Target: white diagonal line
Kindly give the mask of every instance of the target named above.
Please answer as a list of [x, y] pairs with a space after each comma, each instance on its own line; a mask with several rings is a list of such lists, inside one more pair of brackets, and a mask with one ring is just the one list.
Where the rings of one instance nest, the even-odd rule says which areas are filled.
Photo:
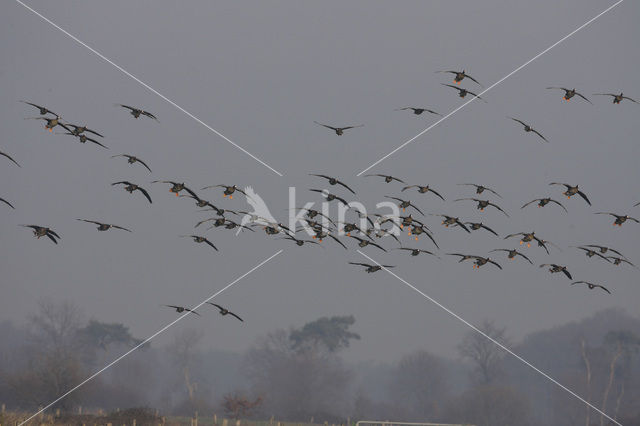
[[[193, 313], [187, 312], [166, 325], [137, 345], [99, 370], [71, 389], [41, 409], [25, 420], [17, 425], [21, 426], [28, 422], [35, 417], [49, 408], [75, 391], [132, 353], [162, 333], [187, 316]], [[283, 252], [282, 249], [277, 252], [242, 275], [195, 306], [189, 309], [195, 310], [232, 286]]]
[[193, 114], [188, 111], [135, 76], [90, 46], [79, 39], [44, 16], [20, 0], [15, 1], [66, 35], [89, 50], [96, 55], [116, 68], [120, 71], [140, 84], [144, 87], [164, 100], [197, 122], [223, 139], [252, 158], [278, 175], [282, 177], [283, 174], [266, 163], [209, 125]]
[[[530, 59], [503, 77], [478, 94], [481, 96], [513, 75], [546, 53], [572, 36], [623, 2], [625, 0], [618, 0], [618, 1], [565, 36]], [[392, 151], [375, 162], [357, 174], [358, 177], [383, 161], [420, 137], [442, 122], [462, 109], [477, 99], [473, 97], [471, 99], [453, 110], [425, 129], [396, 148]]]
[[520, 356], [463, 318], [459, 315], [419, 289], [394, 273], [384, 266], [361, 251], [362, 250], [356, 250], [363, 256], [380, 267], [394, 277], [442, 309], [446, 312], [489, 340], [496, 345], [511, 355], [567, 392], [599, 413], [617, 425], [622, 426], [621, 424], [587, 401], [579, 395], [556, 380]]

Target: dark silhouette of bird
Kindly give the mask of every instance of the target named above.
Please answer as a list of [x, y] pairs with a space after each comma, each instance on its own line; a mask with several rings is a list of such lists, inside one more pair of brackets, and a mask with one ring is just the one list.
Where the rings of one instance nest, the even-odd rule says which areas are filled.
[[600, 95], [609, 96], [613, 97], [613, 104], [620, 104], [623, 99], [626, 99], [631, 101], [635, 103], [640, 103], [635, 100], [629, 97], [623, 95], [622, 91], [620, 94], [606, 93], [594, 93], [594, 95]]
[[175, 309], [177, 313], [189, 312], [199, 316], [201, 316], [199, 313], [194, 310], [189, 309], [181, 306], [171, 305], [162, 305], [168, 307]]
[[459, 256], [460, 258], [458, 262], [462, 262], [466, 260], [474, 260], [473, 264], [473, 268], [478, 269], [485, 264], [490, 263], [494, 265], [500, 269], [502, 268], [498, 263], [492, 260], [488, 257], [484, 257], [473, 255], [468, 255], [457, 253], [447, 253], [447, 255], [455, 256]]
[[402, 208], [403, 212], [409, 207], [413, 208], [421, 214], [424, 215], [424, 214], [418, 207], [413, 204], [412, 204], [410, 200], [404, 200], [400, 198], [391, 196], [385, 196], [385, 198], [387, 198], [395, 200], [399, 202], [398, 207]]
[[19, 101], [29, 105], [30, 105], [38, 109], [40, 114], [42, 115], [51, 114], [55, 116], [57, 116], [59, 115], [45, 107], [37, 105], [33, 103], [28, 102], [23, 100]]
[[444, 218], [441, 224], [445, 226], [445, 227], [454, 226], [456, 225], [460, 227], [466, 231], [466, 232], [470, 233], [470, 230], [464, 225], [465, 224], [458, 219], [460, 218], [448, 216], [443, 214], [430, 214], [433, 216], [439, 216]]
[[475, 79], [465, 72], [464, 68], [462, 71], [448, 70], [437, 71], [436, 73], [450, 73], [455, 75], [453, 82], [459, 84], [460, 84], [463, 79], [467, 78], [473, 81], [482, 87], [484, 86], [481, 84]]
[[216, 307], [217, 309], [218, 307], [219, 313], [223, 316], [230, 315], [236, 318], [242, 322], [243, 322], [243, 319], [238, 316], [238, 315], [219, 305], [211, 302], [206, 302], [206, 303]]
[[475, 198], [460, 198], [462, 199], [458, 199], [454, 200], [454, 202], [466, 200], [471, 200], [477, 202], [477, 209], [483, 212], [486, 207], [491, 206], [497, 209], [507, 216], [508, 218], [509, 216], [502, 208], [488, 200], [483, 200]]
[[555, 264], [542, 264], [538, 267], [542, 268], [545, 267], [549, 267], [549, 272], [553, 274], [554, 273], [562, 272], [565, 275], [570, 279], [572, 279], [572, 277], [568, 270], [566, 266], [563, 266]]
[[112, 228], [117, 229], [126, 230], [124, 231], [132, 232], [131, 230], [123, 227], [111, 224], [103, 223], [91, 220], [83, 219], [76, 219], [79, 221], [83, 221], [88, 223], [92, 223], [98, 225], [97, 230], [100, 231], [106, 231]]
[[515, 249], [494, 249], [489, 252], [503, 251], [508, 253], [507, 257], [510, 259], [515, 260], [515, 256], [520, 256], [527, 260], [530, 264], [534, 263], [525, 255], [521, 253]]
[[89, 137], [84, 134], [77, 134], [77, 135], [71, 132], [67, 132], [62, 134], [73, 136], [76, 137], [79, 142], [81, 143], [85, 143], [89, 141], [102, 147], [106, 149], [110, 149], [108, 147], [94, 139]]
[[383, 268], [392, 268], [396, 266], [386, 265], [373, 265], [365, 263], [349, 262], [348, 261], [349, 264], [361, 266], [365, 267], [367, 269], [365, 269], [367, 273], [373, 273], [378, 271], [382, 269]]
[[611, 294], [611, 292], [605, 287], [603, 285], [591, 283], [592, 282], [582, 281], [576, 281], [571, 283], [571, 285], [573, 285], [583, 283], [587, 285], [589, 289], [592, 289], [599, 288], [608, 293], [609, 294]]
[[548, 142], [548, 141], [543, 135], [533, 128], [528, 124], [518, 119], [511, 117], [507, 117], [519, 123], [524, 126], [524, 131], [527, 132], [533, 132], [546, 142]]
[[326, 175], [318, 174], [309, 174], [312, 176], [323, 177], [321, 178], [327, 179], [330, 185], [335, 185], [337, 184], [342, 186], [351, 192], [351, 193], [356, 194], [351, 188], [344, 183], [337, 179]]
[[401, 108], [395, 109], [395, 111], [412, 110], [414, 115], [420, 115], [425, 112], [428, 112], [435, 115], [439, 115], [441, 116], [443, 115], [439, 113], [430, 109], [424, 108], [408, 107], [405, 107]]
[[314, 123], [315, 123], [326, 128], [333, 130], [338, 136], [343, 135], [344, 131], [350, 129], [362, 127], [365, 125], [360, 125], [341, 127], [334, 127], [314, 121]]
[[484, 229], [492, 233], [497, 236], [499, 236], [495, 231], [485, 225], [481, 222], [465, 222], [464, 221], [465, 225], [469, 225], [470, 230], [475, 230]]
[[422, 253], [428, 254], [438, 258], [440, 257], [430, 251], [422, 249], [414, 248], [402, 247], [398, 247], [400, 248], [396, 248], [393, 250], [398, 250], [409, 251], [411, 256], [417, 256], [421, 254]]
[[230, 200], [231, 199], [233, 198], [233, 195], [236, 191], [243, 194], [248, 197], [248, 196], [243, 190], [239, 188], [235, 185], [230, 186], [224, 185], [213, 185], [202, 188], [201, 190], [205, 190], [210, 188], [219, 187], [224, 188], [223, 194], [223, 198], [228, 196]]
[[319, 246], [325, 248], [317, 241], [311, 240], [307, 240], [296, 238], [290, 235], [280, 238], [281, 239], [289, 240], [294, 242], [297, 246], [302, 246], [307, 243], [315, 244]]
[[551, 198], [538, 198], [524, 204], [521, 208], [522, 209], [523, 209], [527, 206], [535, 202], [538, 202], [537, 206], [538, 208], [543, 207], [549, 203], [551, 202], [556, 204], [563, 208], [567, 213], [568, 213], [567, 209], [559, 202]]
[[476, 189], [476, 194], [482, 194], [485, 190], [490, 192], [499, 197], [500, 198], [502, 198], [500, 194], [499, 194], [494, 190], [490, 188], [485, 186], [472, 183], [461, 183], [456, 185], [469, 186], [474, 186]]
[[626, 263], [635, 268], [637, 267], [634, 264], [628, 260], [621, 257], [611, 256], [607, 256], [607, 258], [611, 259], [611, 262], [615, 265], [617, 266], [623, 264], [621, 263]]
[[49, 228], [36, 225], [19, 225], [25, 227], [32, 228], [34, 236], [38, 239], [45, 236], [47, 237], [56, 244], [59, 242], [55, 239], [62, 239], [56, 232]]
[[135, 156], [126, 154], [120, 154], [116, 155], [110, 157], [112, 158], [121, 157], [126, 157], [129, 164], [133, 164], [137, 162], [143, 165], [150, 173], [152, 172], [148, 165], [143, 161], [139, 158]]
[[209, 240], [205, 237], [196, 235], [182, 235], [179, 237], [185, 237], [192, 238], [194, 242], [199, 243], [205, 243], [217, 251], [219, 251], [217, 247]]
[[569, 198], [573, 197], [572, 196], [577, 194], [581, 196], [587, 203], [587, 204], [591, 205], [591, 203], [587, 197], [583, 192], [579, 190], [579, 186], [577, 185], [573, 186], [565, 183], [553, 182], [548, 185], [561, 185], [566, 187], [567, 189], [563, 194]]
[[614, 217], [615, 217], [615, 219], [613, 223], [613, 226], [617, 226], [621, 227], [623, 223], [624, 223], [628, 220], [635, 221], [633, 222], [640, 223], [638, 219], [631, 217], [627, 215], [619, 215], [614, 213], [608, 212], [598, 212], [594, 214], [601, 214], [610, 215]]
[[363, 248], [370, 245], [376, 247], [385, 252], [387, 252], [388, 251], [381, 246], [375, 243], [368, 240], [357, 237], [358, 236], [349, 235], [350, 238], [354, 238], [355, 239], [359, 242], [358, 245], [361, 248]]
[[383, 177], [385, 182], [385, 183], [389, 183], [395, 180], [401, 183], [405, 183], [404, 181], [396, 177], [390, 175], [376, 174], [368, 174], [364, 176], [367, 177]]
[[124, 186], [124, 188], [127, 192], [132, 193], [137, 190], [141, 192], [147, 199], [151, 204], [152, 202], [151, 198], [149, 194], [145, 189], [138, 185], [127, 181], [118, 181], [120, 182], [115, 182], [111, 184], [112, 186], [121, 184], [126, 186]]
[[2, 151], [0, 151], [0, 155], [5, 157], [8, 158], [8, 159], [19, 167], [21, 167], [19, 163], [16, 162], [11, 156], [6, 153]]
[[562, 87], [547, 87], [547, 89], [556, 89], [563, 90], [565, 93], [563, 97], [564, 100], [568, 102], [576, 95], [582, 98], [591, 104], [593, 103], [583, 95], [576, 91], [576, 89], [569, 89]]
[[155, 180], [150, 183], [156, 183], [158, 182], [170, 184], [172, 185], [169, 191], [173, 193], [177, 196], [179, 196], [179, 193], [184, 190], [185, 191], [193, 196], [197, 197], [196, 193], [190, 189], [183, 183], [165, 180]]
[[481, 100], [486, 103], [486, 100], [485, 100], [475, 93], [463, 88], [460, 88], [456, 86], [450, 84], [446, 84], [440, 83], [444, 85], [455, 89], [458, 90], [460, 98], [464, 98], [469, 94]]
[[68, 131], [66, 132], [71, 132], [71, 130], [66, 124], [62, 123], [61, 117], [60, 117], [56, 115], [56, 116], [52, 118], [48, 117], [37, 117], [25, 118], [28, 119], [44, 120], [48, 123], [45, 124], [45, 129], [49, 131], [49, 132], [53, 132], [53, 127], [54, 129], [57, 125], [63, 128]]
[[68, 126], [73, 127], [73, 129], [71, 132], [72, 135], [77, 136], [85, 132], [88, 132], [100, 137], [104, 137], [103, 135], [91, 129], [90, 129], [86, 126], [81, 126], [69, 123], [65, 124]]
[[413, 188], [418, 188], [418, 192], [421, 194], [428, 193], [426, 192], [431, 192], [433, 193], [444, 201], [445, 201], [444, 197], [440, 194], [431, 188], [430, 187], [429, 185], [425, 186], [417, 185], [412, 185], [408, 186], [405, 186], [401, 191], [403, 192], [408, 189]]
[[151, 113], [147, 111], [137, 108], [121, 104], [116, 104], [124, 108], [129, 109], [130, 114], [136, 119], [140, 117], [140, 114], [158, 121], [157, 117]]
[[340, 197], [325, 190], [315, 189], [310, 189], [310, 191], [315, 192], [321, 193], [326, 199], [327, 201], [331, 201], [336, 200], [340, 201], [343, 205], [348, 206], [348, 202], [344, 199]]
[[[508, 235], [507, 236], [503, 238], [506, 239], [517, 236], [521, 236], [520, 243], [520, 245], [527, 244], [527, 248], [531, 246], [531, 241], [537, 241], [539, 245], [541, 244], [541, 240], [537, 237], [535, 236], [535, 232], [525, 233], [527, 232], [519, 232], [521, 233], [517, 233]], [[542, 242], [543, 246], [547, 252], [548, 254], [548, 251], [544, 245], [545, 242]]]

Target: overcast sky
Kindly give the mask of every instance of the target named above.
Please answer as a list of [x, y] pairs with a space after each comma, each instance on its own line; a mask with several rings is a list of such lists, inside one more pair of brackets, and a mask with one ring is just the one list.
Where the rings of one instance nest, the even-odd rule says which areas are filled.
[[[3, 132], [0, 149], [15, 157], [22, 169], [0, 157], [0, 196], [15, 204], [15, 211], [0, 205], [1, 318], [22, 322], [41, 296], [73, 300], [90, 318], [127, 324], [137, 337], [146, 337], [176, 317], [164, 304], [195, 305], [282, 248], [285, 252], [214, 299], [246, 319], [242, 324], [201, 308], [203, 318], [187, 318], [158, 338], [158, 345], [170, 340], [178, 329], [191, 325], [206, 330], [206, 343], [213, 348], [242, 351], [264, 332], [303, 324], [322, 316], [353, 314], [362, 340], [349, 349], [349, 359], [393, 360], [413, 349], [423, 348], [449, 356], [468, 328], [385, 272], [368, 274], [346, 262], [366, 262], [350, 240], [348, 253], [329, 240], [321, 247], [299, 247], [259, 233], [212, 230], [206, 234], [220, 249], [220, 253], [183, 238], [204, 215], [188, 199], [178, 199], [154, 179], [182, 180], [195, 189], [214, 184], [252, 185], [279, 219], [285, 222], [289, 186], [297, 187], [298, 204], [321, 199], [307, 188], [326, 188], [325, 183], [307, 173], [324, 173], [341, 178], [356, 190], [357, 198], [335, 186], [330, 189], [350, 200], [356, 198], [373, 209], [385, 194], [409, 198], [426, 213], [444, 213], [487, 224], [502, 236], [444, 228], [436, 217], [425, 217], [441, 247], [442, 260], [365, 248], [366, 253], [385, 264], [396, 265], [394, 272], [474, 324], [488, 318], [506, 327], [514, 342], [529, 332], [580, 319], [604, 308], [620, 307], [638, 316], [639, 270], [587, 258], [572, 245], [595, 243], [612, 246], [640, 265], [637, 243], [640, 225], [632, 222], [613, 229], [610, 218], [592, 213], [605, 210], [640, 217], [639, 154], [637, 131], [640, 106], [629, 102], [613, 106], [609, 97], [590, 96], [596, 92], [621, 92], [640, 100], [638, 2], [626, 1], [486, 94], [487, 103], [474, 102], [369, 172], [393, 174], [412, 184], [430, 184], [448, 200], [401, 190], [403, 185], [355, 175], [435, 121], [435, 116], [393, 110], [405, 106], [425, 106], [445, 114], [464, 102], [447, 86], [452, 76], [434, 71], [463, 68], [487, 87], [612, 4], [602, 0], [515, 2], [503, 0], [473, 1], [206, 1], [179, 2], [161, 1], [28, 1], [29, 5], [285, 175], [281, 178], [14, 1], [5, 2], [0, 19], [0, 120]], [[505, 270], [485, 266], [478, 271], [443, 253], [454, 252], [484, 255], [491, 249], [517, 247], [517, 240], [501, 240], [505, 234], [531, 230], [561, 247], [548, 256], [538, 247], [524, 248], [535, 264], [495, 257]], [[85, 124], [105, 135], [108, 150], [45, 131], [34, 110], [20, 99], [47, 106], [71, 122]], [[504, 198], [491, 197], [512, 216], [490, 209], [480, 213], [472, 203], [452, 201], [473, 195], [473, 189], [455, 184], [474, 181], [495, 188]], [[611, 288], [612, 295], [568, 285], [570, 280], [537, 267], [541, 262], [567, 265], [577, 280], [600, 282]], [[197, 192], [223, 208], [249, 209], [243, 196], [223, 200], [220, 189]], [[579, 184], [594, 204], [590, 208], [578, 196], [567, 201], [552, 181]], [[48, 225], [62, 236], [58, 247], [17, 224]], [[127, 179], [149, 189], [154, 204], [109, 184]], [[556, 206], [519, 210], [526, 201], [551, 195], [568, 207], [568, 215]], [[102, 233], [75, 218], [93, 219], [132, 228], [132, 234], [115, 230]], [[592, 99], [594, 106], [576, 98], [564, 103], [561, 91], [544, 90], [548, 86], [574, 87]], [[138, 106], [154, 113], [161, 120], [135, 119], [114, 103]], [[546, 145], [505, 116], [511, 115], [529, 122], [550, 140]], [[140, 155], [154, 173], [109, 156], [122, 153]], [[337, 126], [364, 124], [340, 137], [315, 124], [314, 120]], [[433, 249], [427, 238], [414, 242], [404, 236], [403, 243]], [[462, 85], [477, 93], [483, 88], [465, 79]], [[394, 241], [382, 240], [386, 248], [396, 247]]]

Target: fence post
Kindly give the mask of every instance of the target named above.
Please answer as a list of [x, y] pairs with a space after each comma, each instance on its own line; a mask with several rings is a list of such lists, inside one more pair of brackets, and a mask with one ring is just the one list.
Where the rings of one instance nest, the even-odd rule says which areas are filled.
[[136, 419], [133, 419], [132, 424], [132, 426], [136, 426]]
[[213, 422], [214, 426], [217, 425], [217, 414], [214, 414], [213, 417]]

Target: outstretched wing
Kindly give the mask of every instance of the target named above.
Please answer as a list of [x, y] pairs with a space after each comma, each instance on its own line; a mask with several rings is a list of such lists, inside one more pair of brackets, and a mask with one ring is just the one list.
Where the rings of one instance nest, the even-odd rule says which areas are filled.
[[12, 157], [5, 153], [1, 151], [0, 150], [0, 155], [1, 155], [7, 158], [19, 167], [21, 167]]
[[15, 209], [15, 207], [10, 203], [6, 200], [2, 198], [0, 198], [0, 201], [4, 202], [6, 204], [12, 208], [13, 209]]
[[587, 197], [582, 191], [578, 191], [578, 195], [580, 195], [587, 203], [587, 204], [591, 206], [591, 203]]
[[152, 203], [151, 197], [150, 196], [148, 192], [143, 188], [138, 186], [136, 189], [143, 193], [143, 195], [147, 198], [150, 203]]

